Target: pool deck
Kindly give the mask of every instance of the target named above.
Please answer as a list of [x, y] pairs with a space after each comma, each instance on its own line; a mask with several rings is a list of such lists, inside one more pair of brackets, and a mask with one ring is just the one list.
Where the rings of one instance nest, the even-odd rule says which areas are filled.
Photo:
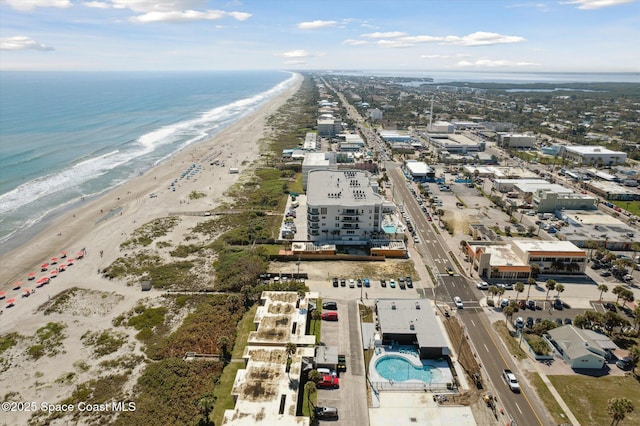
[[[424, 386], [439, 388], [438, 392], [443, 391], [443, 386], [446, 390], [446, 384], [453, 382], [453, 377], [447, 361], [429, 360], [431, 359], [423, 360], [420, 359], [416, 350], [412, 350], [400, 347], [389, 347], [377, 346], [369, 364], [369, 378], [372, 383], [385, 383], [394, 386], [402, 387], [404, 385], [413, 384], [416, 391], [427, 389]], [[416, 367], [429, 366], [433, 368], [432, 373], [432, 379], [429, 383], [415, 379], [400, 381], [396, 383], [381, 376], [376, 369], [376, 365], [379, 360], [388, 356], [394, 356], [403, 358]]]

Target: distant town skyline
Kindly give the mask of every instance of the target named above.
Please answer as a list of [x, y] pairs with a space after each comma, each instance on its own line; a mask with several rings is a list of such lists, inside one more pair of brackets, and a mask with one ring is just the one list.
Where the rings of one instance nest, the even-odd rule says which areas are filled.
[[640, 72], [640, 0], [483, 1], [469, 0], [438, 1], [408, 0], [393, 1], [281, 0], [216, 1], [210, 0], [0, 0], [0, 70], [247, 70], [278, 69], [301, 70], [387, 70], [541, 72]]

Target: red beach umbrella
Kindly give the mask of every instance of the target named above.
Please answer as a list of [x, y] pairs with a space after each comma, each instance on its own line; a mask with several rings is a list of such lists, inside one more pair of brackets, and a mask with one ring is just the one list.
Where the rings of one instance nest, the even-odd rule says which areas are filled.
[[57, 257], [53, 257], [49, 260], [51, 260], [51, 264], [54, 265], [57, 263], [58, 259]]
[[58, 271], [59, 270], [55, 269], [50, 272], [51, 278], [53, 278], [57, 276], [58, 275]]
[[6, 292], [4, 291], [0, 291], [0, 300], [4, 299], [6, 295]]
[[14, 290], [16, 290], [20, 289], [22, 282], [18, 281], [16, 282], [14, 282], [13, 287]]
[[62, 251], [60, 254], [60, 257], [64, 259], [65, 258], [67, 257], [67, 253], [66, 251]]
[[80, 259], [84, 257], [84, 253], [83, 251], [79, 251], [78, 253], [77, 251], [76, 258], [79, 259]]
[[69, 258], [68, 260], [67, 258], [67, 265], [70, 266], [74, 264], [74, 260], [73, 258]]
[[23, 291], [22, 297], [24, 298], [25, 297], [29, 297], [31, 294], [31, 289], [27, 288], [26, 287]]
[[61, 272], [65, 271], [67, 266], [67, 265], [63, 263], [64, 264], [59, 264], [58, 267], [58, 271]]
[[40, 287], [49, 283], [50, 281], [51, 280], [47, 277], [43, 277], [36, 281], [37, 286]]
[[36, 273], [34, 272], [30, 272], [28, 275], [28, 280], [34, 280], [36, 275]]
[[6, 307], [8, 308], [14, 306], [14, 305], [16, 301], [16, 299], [15, 298], [11, 298], [6, 301], [7, 305]]
[[41, 271], [46, 271], [48, 269], [49, 265], [49, 263], [43, 263], [41, 266]]

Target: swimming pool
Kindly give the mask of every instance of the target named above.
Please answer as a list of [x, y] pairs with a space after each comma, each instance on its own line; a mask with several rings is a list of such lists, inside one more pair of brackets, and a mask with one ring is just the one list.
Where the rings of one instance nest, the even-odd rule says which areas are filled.
[[410, 380], [419, 380], [428, 383], [430, 383], [432, 379], [432, 371], [433, 367], [425, 365], [420, 366], [416, 366], [403, 357], [390, 355], [381, 357], [376, 363], [375, 368], [380, 376], [388, 380], [392, 380], [396, 382], [400, 382]]

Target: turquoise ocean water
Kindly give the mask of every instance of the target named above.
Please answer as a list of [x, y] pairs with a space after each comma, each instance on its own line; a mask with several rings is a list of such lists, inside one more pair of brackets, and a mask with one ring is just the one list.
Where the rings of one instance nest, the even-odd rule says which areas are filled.
[[157, 165], [180, 149], [208, 138], [238, 119], [253, 111], [292, 82], [292, 74], [287, 72], [266, 71], [262, 72], [152, 72], [144, 73], [0, 72], [0, 251], [7, 252], [43, 225], [43, 221], [86, 197], [98, 195]]

